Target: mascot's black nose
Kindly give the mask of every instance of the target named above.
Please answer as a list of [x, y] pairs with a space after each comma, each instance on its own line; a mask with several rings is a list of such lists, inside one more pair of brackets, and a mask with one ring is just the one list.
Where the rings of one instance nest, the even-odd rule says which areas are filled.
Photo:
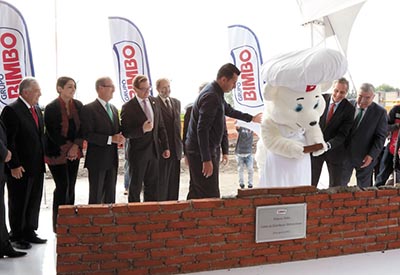
[[313, 121], [308, 124], [311, 126], [313, 126], [317, 124], [317, 122], [315, 121]]

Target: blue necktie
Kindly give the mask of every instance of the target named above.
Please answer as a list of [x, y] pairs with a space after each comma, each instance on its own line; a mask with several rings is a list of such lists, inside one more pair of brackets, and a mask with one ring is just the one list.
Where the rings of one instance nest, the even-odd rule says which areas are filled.
[[113, 122], [113, 115], [112, 111], [110, 107], [110, 105], [107, 101], [106, 105], [106, 109], [109, 116], [112, 122]]

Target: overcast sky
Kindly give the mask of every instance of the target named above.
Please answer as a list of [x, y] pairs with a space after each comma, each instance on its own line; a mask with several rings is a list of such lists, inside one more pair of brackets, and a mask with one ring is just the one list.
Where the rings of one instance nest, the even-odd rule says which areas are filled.
[[[86, 104], [97, 97], [93, 84], [98, 77], [106, 75], [116, 78], [109, 35], [108, 16], [120, 16], [131, 20], [140, 30], [146, 43], [152, 80], [162, 77], [171, 79], [172, 95], [181, 100], [183, 106], [193, 101], [200, 83], [214, 80], [219, 67], [230, 60], [228, 44], [228, 26], [234, 24], [244, 25], [252, 29], [258, 37], [264, 61], [277, 54], [310, 47], [310, 34], [308, 29], [301, 26], [301, 15], [296, 0], [249, 0], [245, 1], [229, 0], [210, 0], [194, 1], [172, 0], [111, 0], [88, 1], [76, 0], [43, 0], [39, 1], [9, 0], [23, 15], [26, 20], [31, 41], [35, 71], [42, 88], [40, 104], [44, 105], [57, 96], [55, 89], [55, 83], [58, 76], [65, 75], [73, 77], [78, 83], [77, 98]], [[384, 83], [400, 88], [400, 73], [398, 67], [400, 63], [400, 46], [398, 13], [400, 6], [396, 0], [367, 0], [356, 19], [349, 41], [348, 52], [349, 70], [357, 87], [363, 82], [370, 82], [377, 86]], [[123, 104], [118, 91], [116, 91], [112, 102], [119, 107]]]

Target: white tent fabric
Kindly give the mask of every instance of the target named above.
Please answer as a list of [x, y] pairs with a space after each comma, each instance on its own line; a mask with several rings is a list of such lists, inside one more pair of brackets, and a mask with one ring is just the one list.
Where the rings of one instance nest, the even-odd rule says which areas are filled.
[[331, 36], [336, 35], [337, 40], [343, 53], [347, 56], [347, 49], [350, 33], [354, 22], [362, 6], [366, 0], [334, 0], [336, 1], [328, 0], [297, 0], [297, 2], [303, 17], [303, 24], [314, 22], [319, 22], [323, 29], [323, 40]]

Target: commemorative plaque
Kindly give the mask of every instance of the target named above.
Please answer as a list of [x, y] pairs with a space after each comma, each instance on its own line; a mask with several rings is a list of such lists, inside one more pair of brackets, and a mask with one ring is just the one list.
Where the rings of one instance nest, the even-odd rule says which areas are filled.
[[276, 241], [292, 239], [306, 238], [306, 228], [307, 206], [306, 202], [301, 204], [293, 204], [279, 205], [256, 207], [256, 230], [255, 239], [256, 243]]

